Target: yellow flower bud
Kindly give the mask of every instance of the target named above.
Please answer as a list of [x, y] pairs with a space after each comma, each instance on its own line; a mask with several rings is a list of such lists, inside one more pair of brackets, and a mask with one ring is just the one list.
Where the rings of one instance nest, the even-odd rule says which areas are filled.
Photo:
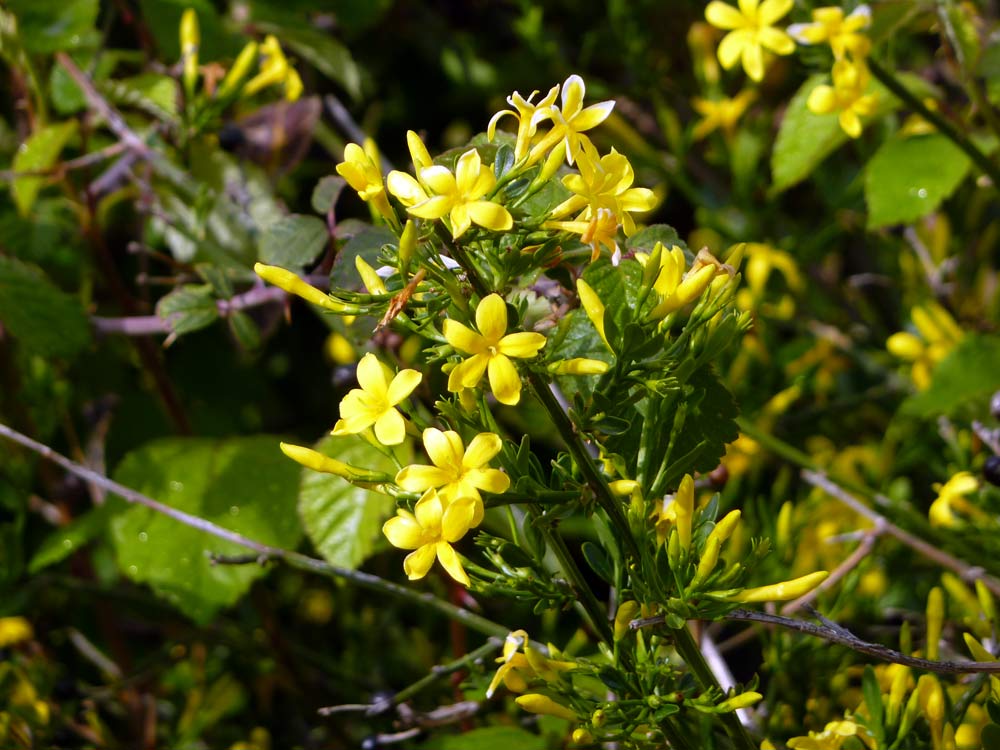
[[605, 345], [613, 352], [613, 350], [606, 336], [604, 323], [605, 307], [596, 293], [583, 279], [577, 279], [577, 288], [580, 300], [586, 314], [591, 321]]
[[532, 713], [554, 716], [572, 721], [578, 720], [576, 713], [567, 707], [542, 694], [526, 694], [520, 696], [515, 699], [516, 703], [524, 709]]
[[563, 149], [556, 149], [549, 153], [540, 170], [529, 187], [529, 192], [541, 188], [543, 184], [553, 177], [559, 169], [563, 162], [565, 157], [565, 153]]
[[997, 624], [997, 615], [995, 601], [990, 591], [982, 579], [976, 579], [975, 583], [976, 595], [980, 606], [988, 622], [992, 624]]
[[549, 364], [547, 367], [549, 373], [562, 375], [599, 375], [607, 372], [609, 366], [606, 362], [599, 360], [584, 358], [574, 358], [567, 360], [563, 360]]
[[388, 294], [383, 281], [372, 267], [359, 255], [355, 257], [355, 266], [369, 294], [376, 295], [383, 295]]
[[893, 675], [889, 693], [889, 698], [886, 710], [887, 720], [887, 724], [890, 726], [894, 725], [899, 718], [902, 707], [903, 698], [909, 686], [911, 679], [911, 673], [909, 668], [899, 665]]
[[943, 690], [939, 681], [936, 676], [925, 674], [918, 679], [917, 688], [918, 702], [926, 717], [931, 722], [936, 722], [943, 719], [945, 706]]
[[755, 603], [775, 601], [784, 601], [797, 598], [809, 592], [825, 580], [829, 575], [828, 571], [818, 571], [788, 581], [761, 587], [747, 589], [726, 598], [730, 601], [744, 603]]
[[725, 713], [748, 707], [757, 704], [764, 696], [757, 692], [749, 691], [733, 697], [726, 700], [716, 706], [716, 713]]
[[[594, 736], [586, 728], [579, 727], [574, 730], [571, 736], [572, 743], [582, 745], [591, 744], [595, 742]], [[562, 154], [560, 152], [560, 162], [562, 158]]]
[[341, 334], [333, 331], [327, 338], [324, 344], [324, 352], [329, 360], [338, 365], [348, 365], [356, 362], [357, 357], [353, 346], [348, 339]]
[[613, 481], [609, 483], [609, 488], [613, 494], [619, 497], [628, 497], [634, 492], [640, 489], [638, 481], [627, 479]]
[[997, 660], [980, 642], [969, 633], [965, 633], [963, 636], [966, 644], [975, 661], [989, 662]]
[[271, 266], [260, 263], [255, 263], [254, 272], [264, 280], [292, 294], [300, 297], [311, 303], [335, 312], [343, 312], [347, 310], [347, 306], [343, 303], [332, 299], [326, 294], [307, 283], [291, 271], [275, 266]]
[[629, 624], [635, 618], [639, 611], [640, 607], [639, 603], [635, 601], [628, 601], [621, 604], [618, 609], [615, 617], [614, 626], [614, 640], [619, 641], [630, 631]]
[[318, 472], [336, 475], [355, 483], [366, 485], [389, 482], [393, 479], [387, 475], [358, 468], [332, 458], [309, 448], [282, 442], [279, 446], [285, 455], [305, 467]]
[[937, 660], [939, 656], [939, 643], [942, 631], [945, 613], [945, 606], [943, 593], [940, 587], [933, 587], [928, 596], [926, 612], [926, 658], [930, 660]]
[[741, 518], [741, 511], [737, 509], [730, 512], [717, 523], [709, 536], [709, 541], [713, 538], [717, 538], [721, 544], [728, 540], [732, 533], [739, 525]]
[[680, 547], [682, 554], [686, 554], [690, 549], [692, 533], [692, 519], [694, 507], [694, 481], [690, 474], [685, 474], [674, 496], [673, 502]]
[[690, 589], [696, 589], [705, 582], [715, 569], [718, 559], [722, 542], [718, 537], [710, 536], [707, 541], [697, 568], [696, 573], [690, 584]]
[[251, 41], [244, 46], [216, 92], [216, 98], [224, 100], [236, 94], [239, 90], [255, 62], [258, 54], [258, 46], [256, 42]]
[[33, 630], [31, 625], [27, 619], [17, 616], [0, 618], [0, 648], [4, 648], [33, 638]]
[[182, 15], [179, 29], [181, 53], [183, 64], [182, 80], [186, 94], [189, 98], [193, 95], [198, 73], [198, 52], [200, 44], [200, 36], [197, 15], [193, 8], [187, 8]]
[[398, 255], [400, 266], [400, 273], [405, 276], [406, 271], [413, 257], [417, 244], [416, 225], [412, 219], [408, 219], [401, 235], [399, 244]]

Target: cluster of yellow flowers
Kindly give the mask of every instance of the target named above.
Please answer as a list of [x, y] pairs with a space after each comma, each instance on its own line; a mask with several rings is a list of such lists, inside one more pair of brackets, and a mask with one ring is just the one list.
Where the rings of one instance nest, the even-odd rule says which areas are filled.
[[886, 343], [887, 350], [896, 357], [911, 364], [910, 377], [917, 390], [926, 390], [930, 385], [934, 368], [942, 360], [954, 349], [963, 337], [962, 329], [944, 307], [932, 301], [911, 308], [911, 319], [916, 333], [906, 331], [898, 332], [889, 337]]
[[[878, 103], [876, 94], [869, 92], [870, 74], [865, 60], [872, 46], [864, 31], [870, 24], [871, 10], [863, 4], [846, 16], [842, 8], [835, 6], [813, 9], [811, 23], [792, 24], [784, 31], [774, 25], [793, 8], [793, 0], [738, 0], [738, 8], [718, 0], [714, 0], [706, 6], [705, 17], [710, 24], [727, 32], [718, 47], [717, 54], [724, 69], [732, 69], [739, 61], [747, 75], [755, 82], [762, 82], [766, 69], [766, 51], [782, 56], [792, 54], [797, 43], [804, 45], [828, 44], [833, 54], [832, 85], [818, 85], [810, 94], [807, 105], [815, 114], [837, 113], [842, 129], [853, 138], [859, 137], [863, 126], [861, 118], [874, 114]], [[733, 98], [718, 100], [694, 99], [694, 108], [705, 117], [695, 128], [693, 135], [696, 140], [721, 127], [729, 135], [756, 95], [747, 89]]]

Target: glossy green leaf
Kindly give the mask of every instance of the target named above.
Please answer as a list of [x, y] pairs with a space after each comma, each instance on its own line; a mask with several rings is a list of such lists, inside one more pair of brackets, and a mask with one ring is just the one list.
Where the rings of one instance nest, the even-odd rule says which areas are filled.
[[934, 369], [930, 388], [909, 398], [901, 407], [902, 413], [927, 418], [941, 415], [954, 416], [962, 413], [976, 418], [987, 412], [989, 399], [993, 393], [1000, 389], [1000, 336], [967, 335]]
[[125, 502], [116, 497], [110, 495], [103, 504], [91, 509], [68, 524], [50, 533], [34, 553], [28, 565], [28, 572], [33, 574], [45, 568], [60, 562], [92, 541], [106, 530], [112, 517], [125, 507]]
[[969, 157], [944, 135], [933, 133], [910, 138], [896, 136], [887, 140], [870, 160], [866, 168], [865, 191], [868, 208], [868, 225], [870, 229], [890, 225], [912, 222], [934, 211], [958, 186], [968, 174], [971, 164]]
[[326, 225], [322, 220], [314, 216], [293, 214], [285, 217], [272, 224], [265, 229], [260, 239], [258, 257], [261, 262], [290, 269], [299, 269], [314, 262], [327, 246], [329, 236]]
[[219, 313], [214, 293], [211, 285], [186, 285], [178, 288], [161, 298], [156, 306], [157, 315], [163, 319], [174, 334], [181, 335], [209, 326], [219, 317]]
[[[306, 533], [322, 556], [331, 564], [352, 569], [357, 567], [374, 551], [381, 536], [381, 525], [394, 513], [395, 503], [391, 497], [356, 487], [338, 476], [302, 469], [298, 505]], [[395, 475], [397, 466], [384, 455], [358, 436], [338, 437], [328, 436], [319, 442], [313, 449], [338, 460], [358, 467]], [[403, 463], [408, 462], [411, 449], [408, 441], [398, 449]]]
[[420, 746], [426, 750], [468, 750], [472, 748], [479, 750], [543, 750], [549, 746], [544, 737], [514, 726], [493, 726], [479, 728], [458, 734], [436, 736]]
[[329, 175], [320, 179], [313, 190], [311, 198], [311, 205], [314, 211], [321, 215], [325, 215], [333, 208], [346, 184], [345, 180], [339, 176], [335, 175]]
[[[34, 133], [17, 152], [13, 162], [13, 172], [29, 172], [45, 170], [56, 164], [60, 154], [68, 141], [76, 132], [78, 124], [74, 119], [42, 128]], [[13, 198], [19, 213], [24, 216], [29, 213], [39, 192], [48, 178], [42, 175], [17, 177], [12, 184]]]
[[53, 285], [40, 270], [17, 260], [0, 255], [0, 318], [6, 331], [16, 339], [23, 348], [44, 356], [71, 357], [88, 345], [91, 339], [90, 325], [84, 310], [77, 299], [63, 292]]
[[[170, 438], [150, 442], [125, 456], [114, 474], [115, 480], [165, 504], [267, 544], [285, 548], [295, 548], [302, 534], [294, 507], [299, 475], [298, 466], [281, 454], [277, 438], [265, 435], [221, 440], [197, 438]], [[197, 622], [206, 623], [221, 608], [234, 604], [267, 569], [257, 564], [213, 566], [207, 556], [208, 551], [224, 555], [245, 555], [251, 551], [141, 506], [133, 506], [112, 521], [111, 538], [120, 570], [135, 582], [144, 583]]]
[[626, 240], [626, 249], [631, 252], [641, 252], [651, 254], [656, 243], [660, 242], [668, 250], [673, 246], [678, 246], [687, 251], [688, 247], [673, 227], [665, 224], [654, 224], [640, 230]]
[[6, 5], [18, 18], [19, 34], [25, 49], [30, 53], [46, 54], [72, 49], [92, 41], [99, 8], [99, 0], [8, 0]]

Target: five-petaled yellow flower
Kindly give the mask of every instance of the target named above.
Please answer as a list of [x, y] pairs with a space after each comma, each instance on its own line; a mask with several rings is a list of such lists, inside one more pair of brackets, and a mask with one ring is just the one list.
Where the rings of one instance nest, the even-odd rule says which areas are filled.
[[870, 40], [861, 30], [867, 28], [871, 22], [871, 9], [866, 5], [861, 5], [845, 17], [843, 9], [837, 6], [817, 8], [812, 11], [813, 23], [792, 24], [787, 30], [788, 34], [799, 43], [808, 45], [828, 43], [836, 59], [842, 59], [849, 53], [856, 58], [861, 58], [867, 55], [871, 46]]
[[579, 234], [582, 242], [589, 245], [592, 249], [591, 262], [595, 261], [601, 256], [601, 246], [606, 247], [610, 251], [612, 264], [617, 266], [621, 258], [621, 252], [617, 242], [618, 216], [608, 208], [600, 208], [587, 220], [582, 219], [571, 221], [547, 221], [541, 226], [546, 229], [555, 229], [571, 233]]
[[734, 97], [711, 100], [696, 98], [692, 100], [693, 108], [704, 117], [693, 129], [692, 136], [694, 140], [700, 140], [716, 130], [721, 129], [728, 140], [732, 137], [737, 125], [749, 106], [756, 98], [756, 92], [752, 89], [745, 89]]
[[602, 157], [589, 141], [582, 143], [582, 148], [577, 157], [578, 174], [570, 174], [563, 178], [563, 184], [575, 194], [551, 210], [551, 219], [557, 219], [582, 211], [576, 218], [589, 221], [601, 207], [620, 217], [626, 237], [630, 236], [636, 231], [636, 225], [631, 213], [650, 211], [655, 207], [657, 200], [652, 190], [632, 187], [634, 171], [627, 157], [612, 148], [611, 153]]
[[[531, 140], [535, 134], [539, 123], [548, 117], [548, 110], [554, 103], [559, 91], [559, 84], [551, 88], [547, 95], [536, 104], [531, 101], [538, 91], [534, 91], [525, 99], [516, 91], [506, 99], [515, 110], [501, 110], [494, 115], [489, 122], [487, 129], [488, 140], [492, 141], [495, 135], [496, 127], [500, 119], [508, 115], [515, 117], [518, 122], [514, 153], [515, 161], [519, 161], [527, 155]], [[535, 115], [539, 112], [543, 113], [536, 119]]]
[[458, 160], [454, 174], [444, 166], [433, 165], [418, 171], [420, 182], [434, 194], [408, 208], [409, 213], [420, 218], [433, 219], [449, 218], [453, 238], [457, 239], [469, 229], [472, 223], [493, 231], [506, 231], [513, 226], [513, 218], [504, 206], [482, 198], [497, 184], [492, 169], [482, 163], [478, 152], [474, 148], [465, 152]]
[[332, 435], [357, 434], [374, 425], [375, 436], [382, 445], [396, 445], [402, 443], [405, 435], [405, 421], [395, 407], [410, 395], [423, 378], [420, 372], [410, 369], [405, 369], [394, 375], [389, 367], [380, 361], [370, 352], [360, 360], [357, 369], [357, 376], [360, 388], [351, 390], [340, 403], [341, 418], [334, 426]]
[[510, 479], [504, 472], [486, 466], [500, 451], [502, 445], [500, 437], [493, 433], [483, 433], [476, 435], [466, 449], [458, 432], [427, 428], [423, 434], [424, 446], [433, 465], [411, 465], [403, 468], [395, 478], [396, 483], [408, 492], [421, 492], [430, 488], [438, 488], [443, 501], [450, 502], [458, 498], [470, 497], [474, 500], [474, 512], [471, 526], [477, 526], [483, 518], [484, 510], [480, 490], [498, 494], [505, 492], [510, 487]]
[[870, 77], [867, 67], [863, 62], [853, 63], [846, 59], [835, 61], [832, 71], [833, 85], [820, 85], [813, 89], [808, 98], [807, 105], [810, 111], [817, 114], [826, 114], [837, 112], [840, 126], [851, 138], [859, 138], [863, 127], [861, 117], [869, 116], [875, 113], [878, 103], [877, 93], [865, 93], [868, 88]]
[[383, 527], [383, 532], [393, 546], [413, 551], [404, 559], [404, 570], [410, 580], [416, 580], [426, 576], [436, 558], [452, 578], [468, 586], [470, 581], [452, 544], [462, 538], [474, 524], [476, 501], [471, 497], [458, 497], [447, 503], [443, 502], [435, 489], [428, 489], [416, 504], [412, 513], [404, 509], [397, 509], [397, 515], [386, 522]]
[[709, 23], [718, 28], [730, 31], [720, 43], [717, 54], [723, 68], [730, 69], [742, 58], [742, 65], [749, 78], [758, 82], [763, 79], [765, 71], [763, 49], [767, 49], [779, 55], [789, 55], [795, 50], [795, 42], [783, 31], [772, 25], [787, 14], [793, 5], [793, 0], [738, 0], [738, 9], [719, 0], [713, 0], [706, 8], [705, 16]]
[[481, 300], [475, 311], [476, 324], [479, 334], [456, 320], [446, 319], [443, 325], [443, 334], [450, 345], [460, 352], [472, 355], [452, 369], [449, 376], [448, 389], [453, 392], [475, 387], [487, 372], [492, 393], [502, 404], [515, 405], [520, 401], [521, 383], [520, 377], [510, 358], [533, 358], [547, 341], [542, 334], [531, 332], [506, 333], [508, 324], [506, 304], [498, 294], [491, 294]]
[[561, 99], [562, 107], [552, 106], [536, 111], [532, 121], [537, 122], [547, 118], [552, 120], [553, 126], [532, 148], [529, 154], [528, 163], [533, 164], [542, 158], [549, 150], [558, 145], [564, 148], [567, 162], [572, 165], [584, 142], [588, 140], [582, 133], [599, 125], [609, 116], [616, 103], [611, 99], [583, 108], [582, 104], [585, 94], [585, 84], [580, 76], [575, 74], [568, 77], [562, 87]]

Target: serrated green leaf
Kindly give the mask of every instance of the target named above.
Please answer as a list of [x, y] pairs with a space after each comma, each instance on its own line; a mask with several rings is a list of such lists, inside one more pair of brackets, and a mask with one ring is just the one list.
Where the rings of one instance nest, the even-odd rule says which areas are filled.
[[[319, 553], [331, 564], [352, 569], [356, 568], [374, 551], [381, 536], [381, 526], [393, 513], [395, 504], [392, 498], [357, 487], [336, 476], [303, 469], [298, 496], [298, 508], [306, 533]], [[340, 437], [328, 436], [314, 446], [315, 450], [349, 464], [361, 468], [395, 474], [396, 466], [391, 460], [359, 437]], [[409, 440], [398, 449], [403, 463], [408, 462], [412, 452]]]
[[327, 228], [324, 222], [315, 216], [293, 214], [285, 217], [267, 227], [260, 238], [258, 257], [261, 262], [290, 269], [299, 269], [314, 262], [327, 246], [328, 238]]
[[[114, 474], [115, 480], [161, 502], [267, 544], [284, 548], [295, 548], [302, 534], [294, 508], [299, 476], [298, 466], [281, 454], [277, 439], [267, 435], [220, 440], [199, 438], [171, 438], [150, 442], [125, 456]], [[246, 555], [248, 550], [141, 506], [134, 506], [112, 519], [111, 539], [120, 570], [135, 582], [146, 584], [196, 622], [205, 623], [221, 608], [234, 604], [267, 569], [257, 564], [212, 566], [207, 556], [208, 551], [224, 555]]]
[[159, 300], [156, 306], [156, 314], [164, 320], [172, 332], [177, 335], [186, 334], [211, 325], [219, 316], [219, 311], [211, 284], [203, 285], [185, 285], [171, 292]]
[[868, 209], [868, 228], [873, 229], [888, 225], [912, 222], [934, 211], [958, 186], [965, 178], [971, 168], [971, 160], [963, 151], [944, 135], [934, 133], [905, 139], [898, 135], [886, 141], [869, 161], [866, 169], [865, 192]]
[[0, 321], [8, 332], [26, 349], [44, 356], [69, 358], [87, 346], [91, 340], [90, 324], [84, 311], [78, 300], [55, 287], [39, 269], [14, 259], [0, 256]]
[[[75, 119], [45, 127], [32, 134], [18, 151], [12, 164], [14, 172], [30, 172], [48, 169], [56, 163], [65, 145], [76, 132], [78, 126]], [[20, 215], [25, 216], [30, 212], [37, 196], [47, 178], [43, 176], [23, 176], [15, 179], [12, 184], [12, 192], [15, 204]]]
[[467, 750], [472, 747], [478, 750], [510, 750], [515, 747], [519, 750], [544, 750], [548, 746], [544, 737], [513, 726], [494, 726], [474, 729], [460, 734], [435, 736], [420, 746], [426, 750]]
[[8, 0], [7, 6], [18, 18], [19, 35], [25, 50], [32, 53], [45, 54], [76, 48], [91, 41], [99, 8], [98, 0]]
[[314, 211], [321, 215], [326, 215], [334, 206], [347, 183], [344, 179], [336, 175], [329, 175], [320, 179], [313, 190], [311, 197], [311, 205]]
[[901, 407], [901, 413], [924, 418], [935, 417], [941, 415], [954, 416], [961, 414], [976, 416], [987, 411], [987, 405], [992, 394], [1000, 389], [1000, 338], [980, 335], [967, 335], [959, 343], [934, 369], [930, 387], [906, 400]]

